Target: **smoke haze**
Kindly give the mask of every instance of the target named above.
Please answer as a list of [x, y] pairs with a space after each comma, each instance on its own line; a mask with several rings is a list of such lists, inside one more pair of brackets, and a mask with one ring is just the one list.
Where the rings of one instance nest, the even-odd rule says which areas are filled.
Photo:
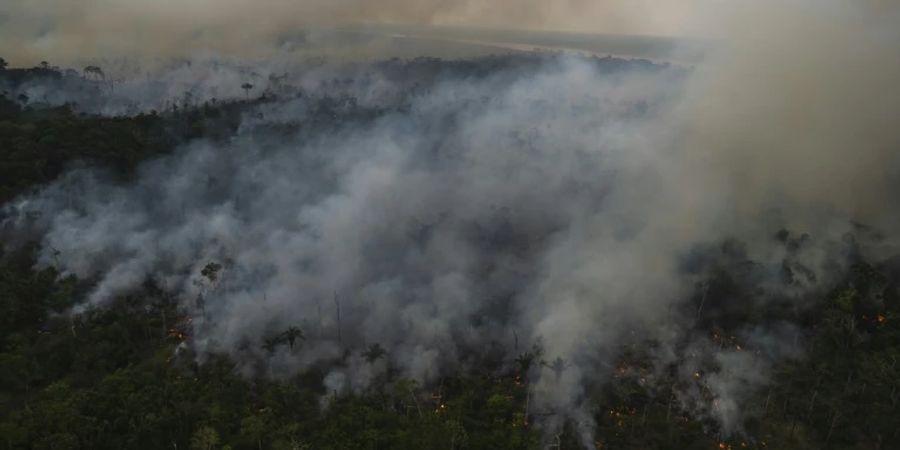
[[[537, 29], [599, 33], [619, 33], [665, 35], [683, 35], [696, 30], [702, 22], [694, 14], [711, 1], [689, 2], [681, 0], [597, 1], [570, 0], [555, 2], [527, 0], [481, 1], [476, 0], [426, 1], [393, 0], [373, 2], [353, 0], [331, 1], [305, 0], [298, 1], [280, 0], [190, 0], [186, 1], [88, 0], [69, 1], [51, 0], [11, 0], [0, 4], [0, 53], [13, 60], [34, 63], [42, 60], [69, 63], [128, 57], [149, 60], [192, 55], [197, 50], [208, 49], [246, 57], [266, 57], [277, 51], [284, 37], [305, 30], [313, 32], [331, 27], [386, 24], [473, 26], [529, 30]], [[318, 44], [333, 45], [341, 36], [330, 36]]]
[[[536, 342], [561, 365], [534, 371], [535, 408], [551, 411], [548, 429], [570, 417], [590, 443], [589, 387], [614, 376], [616, 355], [624, 348], [651, 342], [658, 377], [673, 363], [685, 387], [678, 393], [682, 408], [715, 420], [727, 432], [741, 431], [743, 399], [767, 382], [771, 366], [782, 359], [803, 357], [791, 324], [737, 326], [732, 329], [750, 351], [730, 349], [693, 332], [704, 279], [717, 267], [734, 268], [740, 282], [762, 290], [745, 298], [720, 298], [706, 307], [729, 311], [776, 303], [801, 308], [830, 286], [817, 282], [843, 272], [857, 251], [877, 258], [896, 254], [900, 89], [898, 8], [885, 2], [734, 2], [714, 17], [673, 0], [649, 6], [623, 2], [378, 2], [270, 2], [265, 10], [285, 21], [249, 14], [250, 2], [157, 2], [81, 2], [79, 6], [44, 0], [2, 5], [3, 51], [24, 57], [82, 57], [82, 51], [124, 33], [123, 52], [141, 32], [167, 36], [140, 49], [158, 57], [176, 51], [177, 39], [203, 29], [191, 42], [201, 46], [233, 33], [237, 55], [260, 56], [242, 44], [308, 23], [399, 22], [533, 27], [584, 30], [597, 17], [598, 31], [673, 34], [692, 28], [723, 39], [702, 64], [689, 69], [632, 63], [612, 72], [596, 61], [560, 55], [527, 70], [508, 68], [486, 77], [443, 77], [410, 95], [408, 86], [377, 71], [342, 91], [359, 99], [348, 110], [405, 105], [372, 121], [346, 121], [323, 133], [273, 140], [266, 130], [274, 124], [301, 123], [313, 114], [316, 97], [302, 96], [261, 104], [245, 114], [239, 134], [229, 143], [194, 142], [142, 167], [132, 183], [116, 183], [98, 169], [78, 168], [40, 192], [7, 205], [6, 229], [39, 231], [43, 263], [98, 282], [83, 308], [97, 307], [153, 278], [194, 316], [191, 349], [201, 360], [214, 351], [234, 355], [245, 372], [284, 376], [341, 359], [344, 351], [379, 342], [404, 374], [428, 384], [450, 370], [474, 366], [476, 353], [498, 347], [508, 361]], [[387, 366], [366, 364], [357, 355], [332, 370], [325, 382], [334, 392], [363, 390]], [[192, 86], [237, 98], [241, 69], [222, 69]], [[265, 336], [296, 324], [308, 335], [302, 349], [263, 350]], [[289, 83], [307, 88], [339, 74], [359, 80], [360, 67], [323, 67], [292, 76]], [[164, 87], [205, 68], [198, 64], [176, 76], [164, 71], [155, 81]], [[137, 104], [160, 96], [137, 82], [130, 97]], [[292, 67], [275, 60], [254, 67], [263, 77]], [[859, 235], [859, 222], [882, 232], [879, 240]], [[201, 275], [209, 262], [223, 264], [216, 280]], [[784, 267], [814, 274], [784, 282]], [[790, 230], [793, 247], [774, 237], [780, 229]]]

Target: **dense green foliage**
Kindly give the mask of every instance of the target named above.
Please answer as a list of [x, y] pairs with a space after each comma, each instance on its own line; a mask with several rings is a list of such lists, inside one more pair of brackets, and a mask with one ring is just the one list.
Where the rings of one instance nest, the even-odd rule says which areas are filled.
[[235, 103], [216, 106], [208, 104], [188, 110], [176, 111], [161, 115], [154, 112], [130, 117], [105, 117], [78, 113], [69, 105], [41, 108], [32, 107], [0, 95], [0, 202], [6, 202], [29, 187], [53, 180], [74, 161], [91, 162], [108, 167], [121, 176], [126, 177], [138, 162], [167, 151], [179, 143], [198, 138], [219, 139], [232, 135], [239, 123], [241, 104]]
[[[512, 369], [487, 355], [481, 367], [446, 376], [439, 386], [419, 386], [413, 381], [395, 377], [380, 380], [363, 394], [338, 399], [325, 390], [320, 368], [284, 380], [242, 375], [233, 361], [220, 357], [198, 364], [187, 351], [176, 350], [187, 337], [184, 316], [172, 299], [148, 282], [142, 292], [118, 299], [107, 307], [72, 316], [66, 313], [89, 289], [90, 281], [59, 277], [55, 268], [35, 269], [35, 248], [26, 246], [0, 254], [0, 447], [12, 449], [463, 449], [578, 448], [581, 444], [570, 426], [557, 436], [546, 437], [532, 424], [540, 419], [528, 407], [530, 393], [525, 373], [542, 364], [553, 370], [554, 362], [542, 361], [540, 349], [521, 355]], [[713, 424], [680, 409], [673, 397], [674, 378], [643, 382], [650, 365], [639, 349], [623, 352], [618, 363], [622, 374], [591, 391], [597, 430], [597, 448], [626, 449], [806, 448], [865, 449], [897, 448], [900, 417], [900, 308], [895, 281], [885, 267], [858, 262], [845, 281], [808, 311], [749, 311], [747, 320], [788, 320], [802, 324], [809, 354], [776, 368], [775, 381], [748, 404], [754, 418], [743, 435], [721, 438]], [[191, 139], [224, 139], [237, 128], [240, 113], [250, 101], [200, 105], [179, 111], [113, 118], [76, 113], [71, 107], [33, 108], [0, 96], [0, 203], [55, 178], [75, 160], [95, 162], [126, 178], [137, 163]], [[730, 333], [711, 319], [699, 322], [713, 340]], [[302, 329], [287, 330], [279, 339], [291, 345], [302, 345]], [[391, 350], [373, 344], [363, 355], [373, 364]], [[720, 345], [736, 345], [724, 338]]]

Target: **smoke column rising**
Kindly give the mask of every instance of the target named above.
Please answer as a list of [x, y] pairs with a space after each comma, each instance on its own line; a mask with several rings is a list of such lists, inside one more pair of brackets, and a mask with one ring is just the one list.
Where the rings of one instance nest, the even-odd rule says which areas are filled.
[[[231, 354], [252, 374], [261, 362], [270, 376], [285, 376], [341, 357], [343, 350], [378, 342], [390, 351], [390, 361], [413, 379], [431, 383], [448, 370], [468, 367], [483, 348], [499, 347], [511, 357], [514, 332], [525, 343], [541, 342], [548, 358], [561, 358], [560, 370], [541, 369], [532, 374], [536, 407], [555, 412], [545, 425], [551, 430], [564, 418], [574, 419], [588, 444], [592, 440], [587, 388], [612, 376], [611, 362], [624, 346], [654, 340], [657, 366], [677, 363], [680, 377], [688, 381], [710, 358], [718, 369], [702, 381], [717, 401], [705, 401], [695, 382], [678, 394], [684, 408], [715, 419], [728, 432], [741, 431], [741, 400], [766, 382], [770, 366], [785, 357], [799, 357], [789, 325], [743, 328], [742, 337], [760, 351], [753, 353], [724, 350], [691, 331], [695, 319], [678, 312], [692, 300], [702, 273], [684, 268], [687, 256], [731, 238], [741, 242], [742, 256], [759, 263], [748, 278], [767, 293], [751, 300], [759, 304], [787, 298], [802, 309], [806, 297], [828, 287], [811, 282], [785, 286], [778, 281], [786, 260], [828, 279], [848, 263], [843, 235], [854, 230], [854, 220], [886, 232], [877, 246], [859, 245], [875, 258], [895, 251], [898, 109], [897, 8], [876, 2], [739, 2], [715, 23], [729, 35], [705, 63], [691, 70], [638, 70], [610, 75], [577, 58], [554, 59], [533, 73], [504, 73], [481, 79], [444, 79], [411, 100], [410, 107], [362, 125], [348, 123], [325, 135], [272, 145], [254, 131], [266, 123], [303, 120], [309, 109], [303, 100], [275, 102], [246, 117], [242, 134], [224, 147], [198, 141], [167, 157], [143, 165], [134, 184], [112, 184], [98, 171], [78, 169], [39, 193], [8, 206], [7, 227], [22, 227], [17, 211], [42, 211], [35, 227], [42, 232], [43, 264], [59, 263], [68, 273], [99, 280], [85, 307], [95, 307], [137, 287], [149, 276], [174, 293], [195, 319], [191, 347], [201, 359], [212, 351]], [[370, 366], [355, 356], [325, 379], [330, 388], [342, 392], [364, 389], [385, 365]], [[267, 334], [297, 324], [309, 334], [302, 350], [264, 351], [260, 344]], [[812, 241], [792, 254], [772, 236], [781, 228], [811, 233]], [[212, 260], [225, 266], [216, 281], [202, 277], [201, 270]]]

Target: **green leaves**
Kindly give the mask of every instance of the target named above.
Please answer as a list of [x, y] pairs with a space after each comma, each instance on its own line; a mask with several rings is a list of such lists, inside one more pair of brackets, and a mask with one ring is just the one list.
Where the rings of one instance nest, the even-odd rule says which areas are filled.
[[215, 262], [209, 262], [201, 271], [201, 275], [207, 278], [210, 282], [214, 282], [217, 280], [219, 272], [223, 266]]
[[218, 433], [214, 428], [208, 426], [204, 426], [197, 429], [192, 435], [190, 442], [190, 450], [213, 450], [217, 448], [220, 441], [220, 437]]
[[362, 354], [368, 363], [372, 364], [379, 359], [384, 357], [388, 353], [380, 344], [376, 343], [369, 346]]

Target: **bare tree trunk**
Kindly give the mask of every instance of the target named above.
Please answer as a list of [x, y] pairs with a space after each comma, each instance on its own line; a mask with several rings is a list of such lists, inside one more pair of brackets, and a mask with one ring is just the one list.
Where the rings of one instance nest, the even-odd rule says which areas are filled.
[[337, 335], [339, 347], [343, 348], [342, 339], [341, 309], [339, 299], [337, 294], [335, 291], [333, 299], [336, 307], [337, 329]]
[[793, 418], [791, 422], [791, 426], [788, 439], [789, 441], [793, 439], [793, 437], [795, 430], [797, 422], [796, 418]]
[[556, 443], [555, 443], [554, 447], [557, 449], [561, 449], [561, 433], [557, 433], [555, 436]]
[[707, 282], [704, 282], [703, 287], [703, 293], [702, 295], [700, 304], [697, 311], [697, 317], [699, 317], [702, 313], [703, 308], [707, 297], [708, 291], [709, 286]]
[[320, 299], [316, 298], [317, 313], [318, 323], [318, 333], [321, 338], [323, 334], [322, 309]]
[[414, 402], [415, 405], [420, 419], [423, 415], [422, 411], [417, 398], [416, 397], [411, 387], [409, 389], [409, 393]]
[[515, 329], [513, 329], [514, 341], [514, 351], [517, 355], [518, 351], [518, 337], [517, 333]]
[[644, 410], [642, 416], [642, 428], [646, 427], [646, 422], [649, 405], [649, 403], [645, 403]]
[[528, 424], [529, 405], [530, 403], [530, 387], [526, 386], [526, 400], [524, 412], [524, 417], [523, 422], [526, 427]]
[[838, 411], [835, 411], [832, 419], [830, 423], [828, 432], [825, 439], [824, 446], [828, 446], [827, 445], [830, 440], [830, 436], [831, 437], [835, 426], [840, 415]]
[[670, 393], [667, 406], [666, 419], [667, 423], [669, 422], [672, 403], [672, 401], [674, 396]]
[[896, 408], [897, 403], [900, 398], [900, 395], [897, 395], [896, 391], [897, 389], [896, 385], [894, 385], [891, 392], [890, 397], [891, 402], [892, 410]]
[[814, 390], [814, 392], [810, 402], [810, 404], [807, 415], [807, 419], [809, 419], [810, 418], [813, 411], [818, 392]]

